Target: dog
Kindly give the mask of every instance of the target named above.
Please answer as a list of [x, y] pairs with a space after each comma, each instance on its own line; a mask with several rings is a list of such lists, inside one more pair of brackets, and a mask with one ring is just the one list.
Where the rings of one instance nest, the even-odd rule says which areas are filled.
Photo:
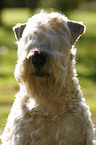
[[15, 36], [17, 40], [18, 50], [17, 54], [18, 60], [15, 71], [15, 78], [19, 83], [20, 87], [20, 91], [16, 94], [16, 98], [13, 105], [6, 124], [2, 137], [2, 145], [93, 145], [94, 133], [94, 127], [91, 118], [91, 114], [83, 96], [81, 91], [76, 72], [75, 65], [75, 56], [76, 50], [74, 47], [80, 36], [84, 34], [86, 28], [82, 22], [71, 21], [66, 17], [62, 14], [53, 12], [49, 13], [43, 11], [28, 19], [28, 22], [21, 24], [17, 24], [13, 29]]

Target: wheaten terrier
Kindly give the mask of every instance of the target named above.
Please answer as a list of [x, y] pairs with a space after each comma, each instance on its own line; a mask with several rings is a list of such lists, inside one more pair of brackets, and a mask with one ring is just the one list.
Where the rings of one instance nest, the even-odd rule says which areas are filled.
[[51, 12], [53, 13], [48, 14], [44, 12], [39, 13], [41, 14], [37, 14], [32, 17], [24, 24], [20, 24], [16, 25], [13, 29], [17, 40], [18, 48], [18, 60], [15, 71], [15, 77], [18, 82], [20, 86], [20, 90], [16, 97], [10, 114], [8, 118], [7, 123], [2, 136], [2, 145], [92, 145], [94, 134], [91, 118], [90, 112], [86, 104], [81, 92], [76, 75], [75, 64], [75, 54], [76, 50], [73, 46], [78, 39], [85, 31], [85, 26], [81, 23], [76, 22], [68, 20], [64, 15], [57, 13]]

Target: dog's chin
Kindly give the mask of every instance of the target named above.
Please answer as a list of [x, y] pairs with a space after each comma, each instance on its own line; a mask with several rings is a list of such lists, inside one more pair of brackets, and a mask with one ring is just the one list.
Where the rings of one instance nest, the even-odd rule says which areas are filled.
[[49, 77], [51, 75], [49, 73], [43, 72], [37, 72], [33, 73], [34, 76], [41, 77]]

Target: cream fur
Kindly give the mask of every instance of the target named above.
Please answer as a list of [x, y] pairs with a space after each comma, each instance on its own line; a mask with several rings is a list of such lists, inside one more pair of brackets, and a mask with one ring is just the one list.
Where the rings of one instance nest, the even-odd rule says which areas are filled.
[[[79, 31], [75, 34], [76, 27], [68, 25], [69, 20], [65, 16], [58, 13], [52, 13], [48, 14], [44, 12], [40, 12], [42, 13], [35, 15], [29, 19], [27, 23], [22, 26], [24, 26], [21, 30], [22, 24], [17, 25], [19, 26], [14, 27], [14, 31], [17, 39], [18, 49], [18, 60], [15, 71], [15, 79], [19, 82], [20, 86], [20, 90], [16, 97], [5, 127], [4, 132], [2, 136], [2, 145], [93, 145], [94, 132], [93, 131], [93, 125], [91, 119], [91, 115], [88, 107], [85, 102], [76, 77], [75, 62], [75, 56], [76, 50], [72, 44], [84, 33], [84, 25], [77, 22]], [[32, 63], [32, 57], [36, 51], [45, 53], [46, 63], [42, 69], [42, 71], [47, 74], [42, 77], [35, 75], [36, 71]], [[74, 26], [75, 22], [71, 21]]]

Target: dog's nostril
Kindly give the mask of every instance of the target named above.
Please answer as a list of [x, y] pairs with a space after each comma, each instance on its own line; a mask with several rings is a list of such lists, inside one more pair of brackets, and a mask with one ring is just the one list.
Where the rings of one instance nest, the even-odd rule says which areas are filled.
[[46, 58], [45, 57], [42, 53], [40, 54], [41, 53], [37, 54], [37, 52], [32, 58], [32, 62], [33, 64], [36, 69], [40, 69], [43, 68], [46, 62]]

